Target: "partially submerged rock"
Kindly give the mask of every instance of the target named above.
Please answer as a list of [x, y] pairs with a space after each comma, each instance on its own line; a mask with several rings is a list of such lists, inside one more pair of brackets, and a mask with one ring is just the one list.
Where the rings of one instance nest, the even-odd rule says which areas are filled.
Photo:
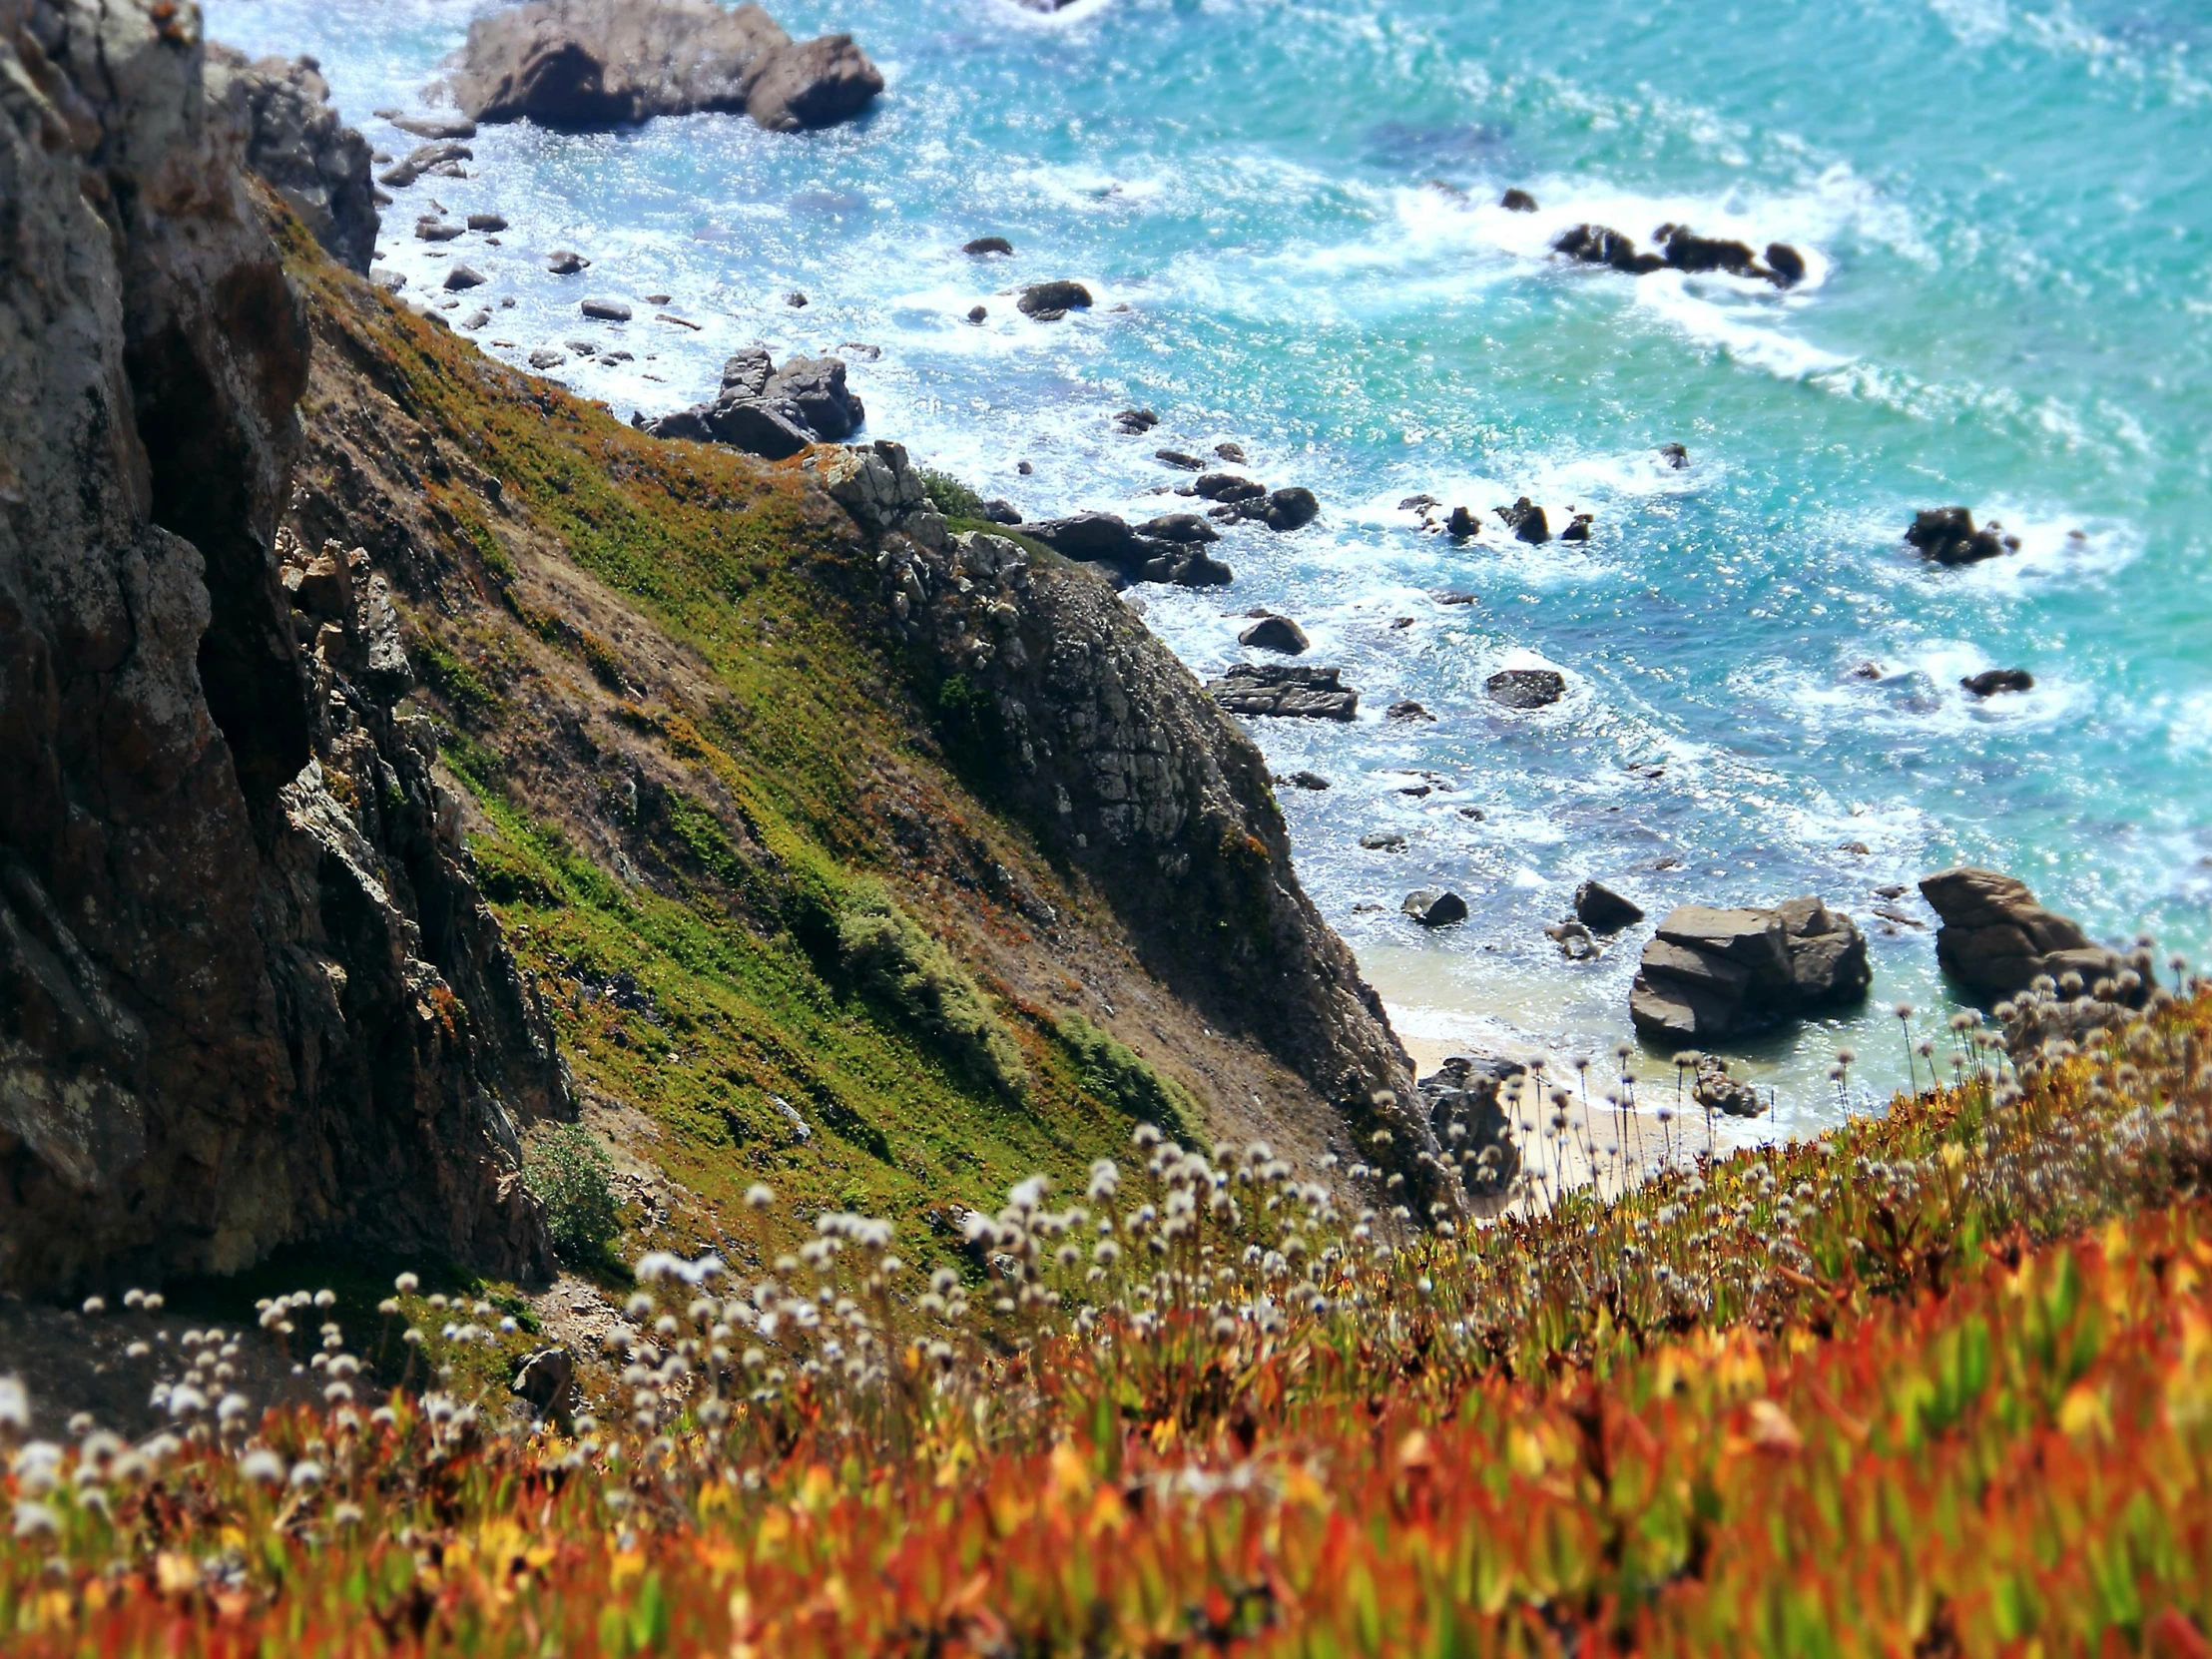
[[1030, 285], [1022, 290], [1016, 301], [1018, 310], [1037, 321], [1051, 321], [1063, 318], [1072, 309], [1088, 309], [1094, 302], [1091, 292], [1084, 284], [1073, 280], [1057, 279]]
[[1552, 669], [1524, 669], [1501, 670], [1485, 679], [1485, 691], [1492, 700], [1508, 708], [1530, 710], [1549, 706], [1563, 699], [1567, 688], [1564, 676]]
[[1296, 622], [1286, 617], [1271, 615], [1257, 621], [1239, 634], [1239, 643], [1249, 648], [1270, 651], [1288, 655], [1301, 655], [1310, 648], [1310, 639]]
[[2022, 668], [1987, 670], [1963, 677], [1959, 681], [1960, 686], [1975, 697], [1984, 699], [1999, 694], [2024, 693], [2033, 689], [2035, 683], [2032, 674]]
[[1820, 899], [1808, 895], [1771, 907], [1725, 909], [1685, 904], [1668, 913], [1645, 948], [1631, 992], [1630, 1013], [1637, 1030], [1648, 1037], [1685, 1044], [1715, 1042], [1766, 1029], [1812, 1012], [1857, 1004], [1872, 984], [1864, 935], [1849, 917], [1828, 909]]
[[1342, 668], [1263, 664], [1234, 664], [1221, 680], [1208, 683], [1205, 689], [1224, 710], [1248, 717], [1303, 717], [1349, 722], [1356, 718], [1359, 692], [1342, 684]]
[[474, 20], [449, 86], [456, 103], [472, 120], [495, 123], [528, 120], [556, 130], [595, 131], [704, 111], [745, 112], [770, 130], [791, 131], [831, 125], [861, 113], [883, 88], [882, 75], [846, 34], [797, 43], [756, 3], [728, 10], [707, 0], [534, 0], [531, 4], [491, 12]]
[[1963, 506], [1919, 510], [1904, 539], [1926, 558], [1944, 566], [1972, 564], [2019, 550], [2019, 538], [2005, 533], [1995, 521], [1977, 529], [1970, 510]]
[[1577, 919], [1598, 932], [1616, 932], [1644, 920], [1645, 910], [1598, 880], [1586, 880], [1579, 885], [1574, 896], [1574, 911]]
[[1994, 870], [1958, 865], [1923, 879], [1919, 888], [1939, 919], [1936, 953], [1940, 966], [1969, 990], [1982, 995], [2009, 995], [2026, 989], [2039, 974], [2061, 979], [2068, 973], [2079, 973], [2084, 988], [2093, 988], [2099, 979], [2116, 979], [2127, 965], [2117, 954], [2094, 944], [2075, 920], [2041, 906], [2024, 882]]
[[1432, 928], [1455, 924], [1466, 919], [1468, 910], [1464, 899], [1450, 889], [1421, 889], [1407, 894], [1401, 902], [1401, 913], [1423, 927]]
[[[1234, 578], [1233, 570], [1204, 551], [1204, 541], [1219, 538], [1190, 534], [1177, 520], [1188, 515], [1175, 515], [1134, 530], [1118, 514], [1084, 513], [1022, 526], [1025, 534], [1069, 558], [1108, 566], [1122, 582], [1162, 582], [1185, 587], [1227, 586]], [[1153, 526], [1163, 526], [1164, 534], [1152, 534]]]

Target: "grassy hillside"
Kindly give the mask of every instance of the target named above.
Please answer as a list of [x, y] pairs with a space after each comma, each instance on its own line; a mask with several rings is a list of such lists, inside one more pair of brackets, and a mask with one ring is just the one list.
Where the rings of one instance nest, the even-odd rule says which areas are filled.
[[[593, 1127], [672, 1184], [624, 1210], [625, 1249], [707, 1247], [756, 1263], [820, 1211], [862, 1209], [940, 1224], [908, 1247], [920, 1259], [951, 1249], [950, 1216], [1036, 1170], [1070, 1181], [1123, 1140], [1138, 1108], [1198, 1137], [1261, 1130], [1313, 1152], [1334, 1121], [1319, 1093], [1255, 1046], [1214, 1029], [1143, 970], [1105, 894], [1042, 854], [1024, 827], [975, 797], [945, 753], [967, 730], [897, 652], [881, 622], [873, 551], [799, 462], [772, 467], [726, 450], [646, 438], [600, 408], [483, 357], [471, 344], [328, 266], [290, 224], [278, 227], [315, 322], [315, 372], [301, 412], [309, 440], [288, 526], [303, 547], [364, 545], [392, 585], [421, 685], [413, 702], [437, 723], [481, 887], [549, 1008]], [[763, 1180], [794, 1201], [797, 1223], [765, 1221], [738, 1201]]]
[[648, 1260], [624, 1388], [591, 1416], [533, 1424], [467, 1392], [468, 1312], [402, 1299], [369, 1349], [410, 1319], [428, 1335], [412, 1379], [447, 1364], [448, 1388], [199, 1429], [143, 1452], [34, 1450], [16, 1459], [17, 1538], [0, 1549], [0, 1620], [17, 1652], [730, 1652], [744, 1654], [2204, 1653], [2212, 1596], [2212, 992], [2058, 1042], [1961, 1043], [1962, 1084], [1810, 1143], [1680, 1168], [1614, 1202], [1569, 1197], [1554, 1212], [1460, 1237], [1389, 1238], [1261, 1147], [1212, 1164], [1146, 1133], [1076, 1194], [1015, 1190], [991, 1227], [989, 1286], [905, 1267], [887, 1228], [840, 1217], [762, 1285]]

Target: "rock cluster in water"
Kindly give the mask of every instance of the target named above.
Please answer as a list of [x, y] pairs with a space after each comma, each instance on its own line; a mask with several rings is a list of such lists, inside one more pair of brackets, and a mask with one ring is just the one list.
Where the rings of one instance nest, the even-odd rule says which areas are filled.
[[[1939, 964], [1971, 992], [2006, 996], [2026, 989], [2041, 974], [2060, 980], [2069, 973], [2079, 974], [2084, 988], [2093, 988], [2099, 979], [2117, 979], [2129, 967], [2117, 954], [2094, 944], [2075, 920], [2042, 907], [2024, 882], [1993, 870], [1959, 865], [1922, 879], [1919, 889], [1941, 921], [1936, 944]], [[2144, 989], [2139, 973], [2136, 991]]]
[[833, 125], [861, 113], [883, 89], [883, 76], [847, 34], [796, 43], [757, 3], [727, 10], [709, 0], [534, 0], [531, 4], [491, 12], [472, 23], [449, 87], [454, 100], [473, 121], [527, 121], [559, 130], [591, 131], [706, 111], [743, 112], [771, 130], [790, 131]]
[[1560, 234], [1552, 243], [1553, 251], [1578, 264], [1602, 266], [1629, 276], [1646, 276], [1666, 269], [1692, 274], [1717, 272], [1768, 280], [1781, 289], [1792, 287], [1805, 278], [1807, 269], [1803, 256], [1789, 244], [1771, 243], [1765, 248], [1765, 264], [1750, 246], [1738, 241], [1700, 237], [1687, 226], [1665, 225], [1654, 234], [1660, 252], [1641, 251], [1630, 237], [1608, 227], [1582, 223]]

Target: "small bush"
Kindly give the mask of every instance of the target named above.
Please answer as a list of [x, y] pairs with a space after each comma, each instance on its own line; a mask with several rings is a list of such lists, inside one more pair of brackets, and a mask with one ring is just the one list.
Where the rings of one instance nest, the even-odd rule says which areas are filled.
[[948, 473], [923, 467], [920, 472], [926, 500], [933, 509], [948, 519], [978, 521], [984, 518], [984, 501], [977, 491]]
[[555, 1124], [537, 1131], [526, 1144], [524, 1162], [525, 1183], [545, 1206], [550, 1234], [560, 1259], [573, 1267], [603, 1258], [620, 1232], [618, 1204], [612, 1185], [612, 1164], [594, 1136], [580, 1124]]
[[1185, 1088], [1163, 1076], [1141, 1056], [1077, 1012], [1060, 1015], [1055, 1022], [1056, 1034], [1078, 1064], [1082, 1087], [1137, 1120], [1150, 1122], [1180, 1139], [1194, 1139], [1204, 1119], [1197, 1102]]
[[863, 879], [847, 891], [837, 918], [839, 958], [865, 991], [883, 1003], [969, 1073], [1010, 1096], [1018, 1095], [1026, 1081], [1025, 1069], [1011, 1036], [971, 977], [945, 949], [905, 913], [880, 883]]

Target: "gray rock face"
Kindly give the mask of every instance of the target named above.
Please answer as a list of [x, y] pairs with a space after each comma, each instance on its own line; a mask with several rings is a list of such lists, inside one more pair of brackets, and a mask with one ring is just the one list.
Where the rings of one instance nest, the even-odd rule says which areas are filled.
[[744, 112], [774, 131], [830, 126], [860, 113], [884, 87], [881, 75], [847, 34], [797, 43], [756, 3], [728, 10], [707, 0], [536, 0], [530, 4], [493, 12], [474, 21], [449, 87], [456, 102], [473, 120], [493, 123], [525, 120], [559, 130], [594, 131], [703, 111]]
[[847, 388], [845, 363], [839, 358], [794, 358], [778, 369], [765, 349], [756, 346], [743, 349], [726, 360], [720, 393], [712, 401], [636, 423], [655, 436], [701, 442], [718, 442], [770, 459], [787, 459], [817, 442], [837, 442], [850, 436], [864, 424], [865, 412], [861, 399]]
[[947, 537], [901, 447], [881, 442], [867, 449], [821, 449], [806, 462], [873, 544], [883, 626], [931, 678], [959, 675], [981, 702], [957, 736], [973, 776], [1032, 825], [1052, 855], [1084, 868], [1139, 940], [1148, 965], [1226, 1028], [1249, 1033], [1332, 1097], [1355, 1130], [1391, 1129], [1393, 1166], [1406, 1177], [1406, 1201], [1425, 1217], [1429, 1202], [1453, 1202], [1426, 1125], [1412, 1108], [1411, 1068], [1349, 951], [1318, 915], [1293, 869], [1287, 832], [1259, 749], [1204, 696], [1190, 674], [1092, 572], [1033, 562], [1016, 541], [980, 532]]
[[1428, 1122], [1447, 1161], [1456, 1167], [1469, 1195], [1479, 1198], [1495, 1197], [1507, 1191], [1521, 1170], [1521, 1154], [1512, 1137], [1505, 1102], [1508, 1094], [1522, 1084], [1527, 1069], [1514, 1061], [1455, 1056], [1444, 1059], [1436, 1073], [1419, 1081], [1418, 1089]]
[[2071, 971], [2080, 974], [2085, 987], [2093, 987], [2099, 978], [2116, 977], [2126, 965], [2116, 954], [2094, 944], [2075, 920], [2042, 907], [2024, 883], [2000, 872], [1960, 865], [1924, 878], [1919, 888], [1940, 920], [1936, 947], [1940, 966], [1976, 994], [2004, 996], [2025, 990], [2039, 974], [2058, 979]]
[[210, 105], [222, 110], [243, 138], [247, 163], [283, 200], [334, 259], [363, 276], [369, 272], [379, 228], [369, 146], [360, 133], [343, 125], [329, 101], [329, 90], [314, 59], [249, 61], [243, 53], [212, 43], [207, 49], [206, 88]]
[[1208, 683], [1205, 689], [1220, 707], [1234, 714], [1250, 717], [1265, 716], [1317, 718], [1348, 722], [1356, 719], [1359, 691], [1341, 684], [1342, 669], [1272, 664], [1233, 664], [1222, 680]]
[[275, 527], [289, 490], [308, 337], [245, 176], [248, 133], [205, 93], [201, 48], [135, 2], [0, 3], [0, 1288], [49, 1293], [174, 1272], [237, 1270], [288, 1240], [337, 1235], [527, 1276], [550, 1263], [541, 1219], [519, 1185], [515, 1118], [565, 1106], [547, 1028], [471, 883], [434, 771], [435, 735], [390, 708], [408, 675], [389, 600], [366, 570], [298, 567], [293, 608]]
[[1682, 1043], [1712, 1043], [1765, 1029], [1812, 1012], [1855, 1004], [1864, 999], [1871, 982], [1865, 937], [1850, 918], [1830, 910], [1817, 897], [1801, 897], [1774, 907], [1723, 909], [1688, 904], [1669, 912], [1644, 950], [1631, 993], [1631, 1017], [1638, 1031], [1656, 1039]]

